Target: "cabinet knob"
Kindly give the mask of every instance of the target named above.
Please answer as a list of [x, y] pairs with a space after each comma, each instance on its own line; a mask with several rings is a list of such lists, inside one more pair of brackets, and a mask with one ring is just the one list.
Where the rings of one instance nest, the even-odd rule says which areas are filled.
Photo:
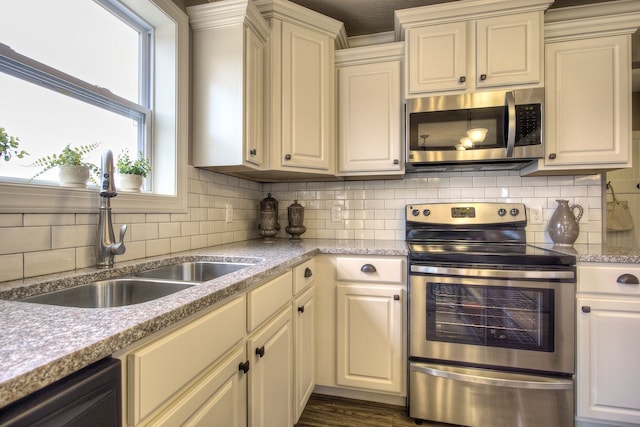
[[399, 160], [398, 159], [394, 159], [393, 162], [394, 165], [398, 165], [399, 164]]
[[550, 153], [548, 157], [551, 161], [552, 160], [556, 159], [556, 153]]
[[371, 264], [363, 264], [361, 268], [361, 272], [368, 273], [375, 273], [377, 270], [375, 266]]
[[304, 277], [307, 278], [312, 277], [313, 274], [311, 269], [307, 267], [304, 272]]
[[265, 347], [263, 346], [256, 348], [255, 352], [260, 358], [264, 357], [265, 351]]
[[394, 294], [393, 297], [394, 301], [399, 301], [400, 299], [400, 295], [398, 294]]
[[253, 156], [257, 155], [257, 149], [253, 148], [255, 149], [251, 149], [250, 151], [250, 155], [255, 155]]
[[299, 306], [297, 309], [298, 312], [300, 313], [304, 313], [304, 306]]
[[250, 363], [248, 360], [244, 362], [239, 363], [239, 370], [246, 374], [249, 371]]
[[459, 79], [459, 83], [464, 83], [466, 80], [466, 76], [460, 76]]
[[581, 309], [582, 312], [585, 313], [590, 313], [591, 311], [591, 307], [589, 306], [582, 306]]
[[640, 184], [639, 182], [636, 186], [636, 188], [640, 190]]
[[487, 75], [485, 74], [481, 74], [480, 76], [480, 80], [483, 81], [487, 79]]
[[286, 159], [284, 160], [291, 160], [292, 156], [290, 154], [286, 154], [284, 158]]
[[637, 285], [640, 284], [638, 277], [632, 274], [622, 274], [617, 278], [616, 282], [619, 284], [633, 285]]

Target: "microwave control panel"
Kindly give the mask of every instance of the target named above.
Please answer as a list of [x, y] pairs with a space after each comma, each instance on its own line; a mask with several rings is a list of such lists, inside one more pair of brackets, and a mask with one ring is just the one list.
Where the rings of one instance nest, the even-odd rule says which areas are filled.
[[524, 105], [516, 105], [516, 145], [533, 145], [541, 143], [541, 104], [526, 104]]

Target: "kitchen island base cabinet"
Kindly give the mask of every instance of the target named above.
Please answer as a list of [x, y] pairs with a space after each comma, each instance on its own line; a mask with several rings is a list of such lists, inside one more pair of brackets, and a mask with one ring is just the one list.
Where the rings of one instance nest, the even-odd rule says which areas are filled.
[[637, 283], [640, 278], [640, 266], [630, 264], [606, 264], [587, 263], [578, 265], [577, 330], [577, 421], [576, 425], [581, 427], [592, 426], [636, 426], [640, 424], [640, 394], [638, 390], [640, 382], [640, 364], [638, 363], [640, 351], [640, 287]]

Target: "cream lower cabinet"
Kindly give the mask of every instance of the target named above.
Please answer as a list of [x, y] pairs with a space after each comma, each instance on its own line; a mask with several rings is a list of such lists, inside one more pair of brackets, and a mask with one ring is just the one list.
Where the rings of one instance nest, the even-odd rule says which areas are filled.
[[405, 386], [406, 366], [406, 261], [404, 257], [368, 256], [343, 257], [339, 256], [319, 256], [316, 261], [317, 269], [321, 275], [316, 283], [318, 319], [317, 339], [318, 371], [317, 383], [323, 387], [323, 392], [344, 396], [361, 398], [402, 405], [406, 394]]
[[126, 363], [125, 394], [126, 421], [128, 425], [202, 425], [199, 420], [206, 420], [213, 416], [224, 414], [228, 426], [246, 425], [246, 374], [239, 369], [240, 362], [246, 361], [244, 347], [246, 308], [245, 296], [242, 296], [205, 315], [199, 317], [181, 327], [167, 333], [147, 344], [133, 350], [120, 358]]
[[316, 315], [315, 292], [315, 261], [312, 259], [294, 268], [294, 290], [295, 296], [292, 304], [294, 355], [293, 416], [293, 422], [297, 423], [310, 397], [316, 383]]
[[402, 71], [403, 43], [396, 43], [377, 46], [369, 46], [336, 51], [336, 62], [338, 81], [338, 175], [398, 175], [404, 173], [403, 142], [403, 131]]
[[250, 356], [251, 363], [248, 387], [249, 427], [293, 426], [291, 406], [293, 399], [292, 386], [293, 382], [292, 357], [292, 322], [290, 309], [287, 305], [276, 317], [247, 340], [247, 351]]
[[310, 259], [282, 274], [203, 315], [197, 315], [114, 356], [123, 360], [123, 389], [126, 426], [194, 426], [255, 427], [292, 426], [302, 412], [315, 385], [315, 321], [314, 284], [316, 277], [314, 259]]
[[640, 352], [640, 286], [637, 281], [640, 277], [640, 267], [636, 264], [621, 264], [579, 263], [577, 268], [578, 280], [577, 309], [577, 364], [576, 368], [577, 398], [577, 426], [608, 426], [617, 425], [628, 426], [640, 424], [640, 394], [638, 390], [640, 382], [640, 367], [638, 356]]

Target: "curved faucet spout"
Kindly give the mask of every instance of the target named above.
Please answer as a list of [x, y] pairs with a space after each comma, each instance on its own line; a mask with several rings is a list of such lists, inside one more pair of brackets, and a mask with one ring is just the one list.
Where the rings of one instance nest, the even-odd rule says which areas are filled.
[[113, 267], [115, 255], [121, 255], [125, 253], [124, 237], [127, 230], [127, 224], [121, 226], [119, 242], [116, 242], [113, 227], [111, 212], [110, 199], [117, 196], [114, 180], [114, 176], [113, 155], [111, 150], [105, 150], [102, 159], [102, 165], [100, 191], [100, 203], [97, 235], [95, 247], [96, 265], [99, 268], [108, 268]]

